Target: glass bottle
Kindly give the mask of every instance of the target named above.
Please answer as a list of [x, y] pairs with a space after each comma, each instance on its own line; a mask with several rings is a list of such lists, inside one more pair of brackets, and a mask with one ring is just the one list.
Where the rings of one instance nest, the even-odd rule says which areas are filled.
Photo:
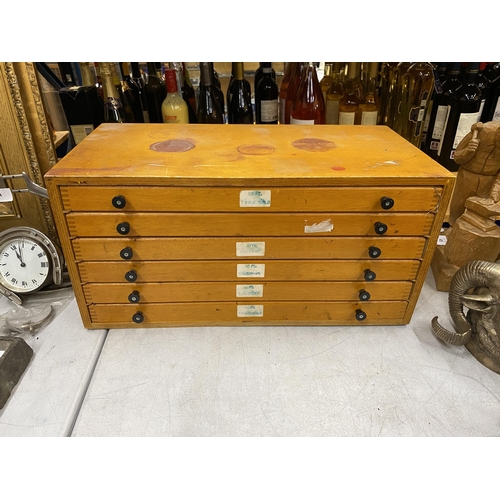
[[125, 76], [127, 82], [130, 89], [134, 95], [135, 99], [139, 102], [141, 106], [142, 116], [142, 120], [137, 120], [138, 124], [140, 122], [148, 123], [149, 119], [147, 107], [147, 103], [144, 89], [145, 83], [140, 71], [139, 62], [131, 62], [130, 64], [132, 71], [130, 75], [130, 73]]
[[213, 68], [212, 63], [206, 62], [200, 62], [200, 81], [197, 114], [198, 123], [207, 123], [220, 124], [224, 123], [224, 117], [220, 105], [220, 101], [216, 94], [216, 89], [213, 80]]
[[213, 76], [213, 82], [216, 98], [218, 99], [221, 111], [222, 111], [224, 122], [227, 122], [226, 109], [224, 99], [224, 94], [222, 90], [221, 85], [220, 79], [214, 67], [214, 62], [208, 63], [211, 65]]
[[300, 62], [294, 67], [294, 73], [291, 75], [291, 79], [287, 90], [287, 94], [285, 103], [284, 122], [286, 124], [290, 124], [290, 114], [293, 101], [298, 88], [299, 83], [301, 79], [302, 71], [303, 67], [308, 63]]
[[[263, 77], [264, 75], [263, 68], [263, 64], [268, 64], [266, 63], [259, 62], [259, 66], [254, 75], [254, 94], [260, 81]], [[271, 74], [272, 78], [276, 81], [276, 74], [275, 70], [271, 67]]]
[[93, 74], [91, 70], [91, 63], [89, 62], [78, 62], [79, 65], [82, 78], [82, 85], [85, 86], [95, 86], [96, 82]]
[[486, 99], [481, 117], [481, 121], [485, 123], [489, 121], [500, 121], [500, 76], [499, 76], [491, 82], [489, 87], [488, 94]]
[[258, 124], [278, 124], [278, 87], [272, 72], [272, 63], [268, 62], [261, 63], [262, 72], [262, 76], [258, 82], [255, 92], [256, 122]]
[[349, 62], [347, 68], [346, 76], [344, 80], [344, 93], [339, 102], [339, 125], [353, 125], [356, 123], [359, 112], [359, 105], [361, 96], [359, 75], [360, 75], [360, 62]]
[[231, 99], [228, 103], [228, 123], [233, 124], [253, 124], [253, 110], [251, 100], [251, 94], [248, 89], [249, 83], [244, 76], [244, 66], [243, 62], [234, 63], [234, 78], [231, 87]]
[[100, 76], [102, 80], [104, 99], [104, 121], [108, 123], [122, 123], [126, 122], [126, 115], [117, 89], [114, 84], [112, 74], [111, 67], [114, 63], [101, 62], [99, 66], [100, 72]]
[[392, 125], [392, 129], [396, 132], [401, 135], [404, 123], [406, 124], [405, 116], [406, 116], [408, 101], [408, 92], [409, 80], [407, 74], [407, 69], [414, 63], [410, 62], [399, 62], [395, 69], [396, 87], [395, 104]]
[[330, 86], [333, 80], [333, 63], [331, 62], [325, 62], [324, 71], [324, 75], [320, 82], [320, 85], [325, 103], [326, 103], [326, 93]]
[[298, 63], [294, 62], [288, 62], [286, 65], [284, 74], [283, 78], [281, 82], [279, 93], [279, 122], [283, 125], [285, 122], [285, 116], [286, 98], [288, 91], [289, 86], [296, 67]]
[[472, 125], [478, 121], [480, 117], [479, 112], [481, 101], [481, 92], [476, 83], [479, 69], [479, 63], [468, 63], [464, 82], [459, 89], [452, 94], [450, 99], [449, 110], [444, 128], [443, 137], [440, 143], [438, 153], [438, 162], [450, 171], [458, 171], [459, 165], [454, 162], [454, 158], [455, 150], [462, 138], [470, 132]]
[[449, 108], [449, 103], [451, 95], [459, 89], [462, 84], [460, 77], [461, 62], [454, 62], [449, 65], [447, 72], [447, 79], [442, 84], [442, 91], [435, 94], [432, 107], [430, 114], [430, 119], [427, 134], [423, 151], [437, 162], [439, 145], [442, 138], [445, 123]]
[[96, 74], [96, 81], [95, 85], [102, 100], [104, 101], [104, 93], [102, 80], [100, 72], [100, 67], [99, 63], [95, 62], [94, 61], [94, 65]]
[[424, 62], [418, 62], [411, 65], [407, 70], [408, 84], [408, 97], [407, 99], [408, 105], [401, 133], [402, 136], [415, 146], [420, 148], [424, 121], [434, 83], [434, 70], [432, 64]]
[[309, 62], [303, 68], [300, 81], [292, 101], [290, 115], [290, 124], [325, 124], [325, 107], [323, 95], [316, 72], [316, 68], [314, 62]]
[[365, 87], [364, 93], [360, 101], [358, 119], [356, 124], [367, 125], [378, 125], [379, 105], [379, 100], [377, 92], [377, 85], [379, 66], [379, 62], [371, 62], [367, 64]]
[[381, 76], [380, 97], [380, 115], [379, 124], [388, 126], [392, 128], [396, 96], [396, 73], [395, 71], [398, 63], [394, 62], [382, 62]]
[[141, 104], [139, 99], [137, 99], [135, 94], [128, 84], [126, 76], [129, 76], [128, 63], [119, 63], [118, 68], [120, 72], [119, 75], [115, 73], [115, 74], [118, 79], [117, 83], [124, 106], [130, 122], [141, 123], [143, 122], [143, 117]]
[[166, 96], [166, 92], [165, 85], [162, 79], [159, 78], [156, 72], [156, 66], [154, 62], [147, 62], [148, 75], [147, 80], [144, 88], [146, 97], [149, 119], [150, 123], [163, 123], [161, 108], [163, 102]]
[[162, 104], [162, 118], [164, 123], [174, 124], [179, 123], [189, 123], [189, 116], [188, 105], [184, 100], [178, 88], [177, 75], [175, 69], [165, 69], [165, 78], [167, 93], [166, 97]]
[[326, 93], [325, 108], [325, 122], [328, 124], [339, 124], [339, 103], [344, 93], [344, 88], [341, 73], [341, 63], [335, 62], [332, 66], [332, 82]]
[[196, 102], [196, 96], [194, 88], [191, 82], [188, 70], [185, 62], [182, 62], [182, 69], [181, 90], [184, 101], [188, 104], [189, 120], [190, 123], [197, 123], [196, 111], [197, 107]]

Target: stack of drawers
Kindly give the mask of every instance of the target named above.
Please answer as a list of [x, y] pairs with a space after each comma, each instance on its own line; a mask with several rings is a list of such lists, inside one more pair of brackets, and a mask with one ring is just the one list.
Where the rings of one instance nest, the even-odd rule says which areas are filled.
[[433, 253], [455, 177], [386, 127], [190, 125], [183, 126], [106, 124], [99, 127], [46, 175], [52, 208], [85, 328], [110, 328], [254, 324], [277, 325], [323, 325], [404, 324], [410, 320]]

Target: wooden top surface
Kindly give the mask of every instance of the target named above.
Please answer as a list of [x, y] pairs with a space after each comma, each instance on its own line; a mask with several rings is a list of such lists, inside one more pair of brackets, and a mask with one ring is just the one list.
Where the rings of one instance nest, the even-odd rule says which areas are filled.
[[314, 185], [337, 185], [357, 183], [372, 184], [390, 182], [429, 184], [455, 176], [386, 126], [352, 126], [330, 125], [313, 126], [281, 125], [225, 125], [102, 124], [49, 171], [45, 177], [49, 182], [55, 178], [65, 178], [70, 182], [84, 177], [87, 184], [102, 183], [105, 178], [118, 178], [125, 183], [164, 184], [222, 185], [243, 183], [247, 179], [260, 179], [261, 184], [286, 183], [286, 179], [293, 179], [295, 184]]

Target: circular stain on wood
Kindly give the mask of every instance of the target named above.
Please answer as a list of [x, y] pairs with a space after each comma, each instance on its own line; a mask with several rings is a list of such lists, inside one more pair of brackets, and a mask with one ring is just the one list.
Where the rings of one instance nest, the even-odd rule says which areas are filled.
[[296, 141], [292, 142], [292, 146], [298, 149], [315, 152], [324, 152], [328, 151], [337, 147], [334, 142], [322, 139], [312, 138], [303, 138]]
[[237, 149], [241, 154], [250, 155], [266, 155], [271, 154], [275, 151], [275, 147], [264, 145], [244, 145], [237, 148]]
[[159, 152], [184, 152], [192, 149], [195, 147], [194, 144], [188, 141], [184, 140], [174, 139], [170, 139], [172, 140], [167, 140], [154, 143], [150, 147], [151, 150]]

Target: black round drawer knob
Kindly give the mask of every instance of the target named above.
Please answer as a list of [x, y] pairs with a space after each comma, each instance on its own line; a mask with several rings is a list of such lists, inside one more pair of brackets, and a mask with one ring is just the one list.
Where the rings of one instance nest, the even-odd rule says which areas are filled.
[[142, 312], [136, 312], [132, 317], [132, 321], [135, 323], [141, 323], [144, 321], [144, 317]]
[[381, 253], [381, 252], [380, 248], [374, 246], [370, 246], [369, 249], [369, 256], [372, 258], [376, 258], [380, 257]]
[[120, 257], [125, 260], [129, 260], [132, 259], [133, 255], [133, 252], [131, 248], [129, 247], [124, 247], [120, 252]]
[[133, 291], [133, 292], [129, 294], [128, 298], [129, 302], [134, 303], [139, 303], [140, 301], [140, 295], [138, 291]]
[[359, 300], [362, 301], [368, 301], [370, 298], [370, 293], [363, 289], [359, 291]]
[[116, 227], [117, 232], [122, 235], [127, 235], [130, 231], [130, 224], [127, 222], [122, 222], [124, 223], [119, 223]]
[[383, 196], [380, 201], [382, 209], [387, 210], [391, 209], [394, 205], [394, 201], [392, 198]]
[[134, 270], [129, 270], [125, 275], [125, 279], [129, 282], [135, 282], [137, 279], [137, 272]]
[[376, 222], [374, 225], [375, 233], [381, 235], [386, 233], [388, 228], [387, 225], [381, 222]]
[[365, 312], [360, 309], [357, 309], [355, 315], [356, 320], [360, 321], [364, 321], [365, 320], [367, 316]]
[[364, 272], [364, 279], [367, 281], [374, 281], [376, 278], [376, 273], [370, 270], [371, 269], [366, 269]]
[[126, 204], [126, 200], [124, 196], [120, 195], [116, 196], [112, 199], [112, 204], [115, 208], [119, 209], [123, 209], [124, 208]]

